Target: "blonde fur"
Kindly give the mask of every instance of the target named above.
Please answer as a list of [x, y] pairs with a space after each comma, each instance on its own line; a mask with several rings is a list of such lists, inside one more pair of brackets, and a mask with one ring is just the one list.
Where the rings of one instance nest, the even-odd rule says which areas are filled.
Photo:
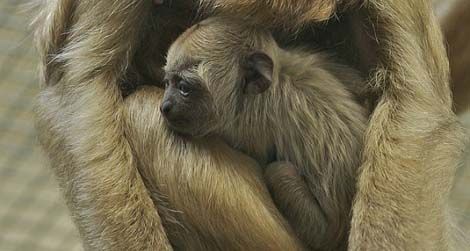
[[36, 39], [42, 62], [41, 69], [43, 89], [37, 101], [36, 118], [40, 141], [51, 161], [51, 165], [59, 181], [72, 215], [82, 237], [84, 248], [88, 250], [172, 250], [158, 214], [136, 167], [136, 162], [128, 142], [125, 138], [122, 122], [122, 98], [119, 85], [142, 33], [143, 22], [150, 16], [151, 3], [142, 1], [117, 1], [112, 4], [107, 1], [65, 1], [43, 1], [40, 7], [41, 13], [35, 21]]
[[157, 206], [166, 205], [158, 212], [163, 212], [162, 219], [169, 238], [175, 249], [182, 250], [303, 250], [302, 244], [291, 233], [290, 228], [275, 207], [264, 183], [260, 167], [256, 161], [236, 151], [217, 138], [211, 139], [192, 140], [177, 136], [166, 128], [158, 107], [163, 96], [163, 91], [153, 87], [153, 89], [141, 89], [126, 100], [125, 120], [129, 123], [126, 127], [127, 135], [139, 160], [139, 170], [145, 179], [146, 185]]
[[[462, 154], [465, 140], [463, 131], [452, 111], [452, 100], [449, 85], [449, 67], [440, 30], [432, 11], [430, 1], [422, 0], [368, 0], [359, 2], [360, 11], [353, 14], [346, 11], [333, 30], [341, 34], [328, 33], [319, 39], [333, 38], [331, 43], [339, 43], [338, 50], [350, 58], [356, 56], [360, 60], [350, 60], [359, 68], [363, 68], [364, 75], [369, 76], [366, 92], [372, 100], [376, 100], [365, 138], [365, 146], [353, 212], [352, 226], [349, 239], [349, 250], [453, 250], [451, 225], [447, 215], [447, 199], [457, 164]], [[273, 20], [265, 20], [267, 25], [275, 25], [277, 21], [286, 22], [291, 29], [309, 23], [296, 22], [300, 19], [288, 15], [296, 12], [285, 9], [285, 13]], [[247, 1], [241, 1], [244, 8], [229, 9], [228, 5], [221, 4], [212, 6], [221, 13], [238, 13], [243, 16], [246, 10], [257, 6]], [[269, 16], [271, 2], [265, 4], [266, 8], [262, 15]], [[302, 13], [308, 13], [311, 6], [303, 5]], [[353, 30], [355, 35], [350, 37], [341, 33], [349, 34]], [[287, 21], [283, 17], [290, 17]]]
[[[218, 117], [215, 126], [209, 126], [209, 135], [214, 134], [222, 135], [232, 145], [257, 158], [262, 163], [266, 163], [274, 153], [276, 160], [289, 161], [297, 168], [307, 184], [308, 191], [314, 199], [311, 206], [306, 206], [300, 209], [291, 208], [282, 200], [286, 197], [295, 196], [289, 191], [284, 191], [277, 201], [286, 216], [302, 239], [310, 248], [324, 250], [335, 250], [346, 247], [347, 234], [349, 227], [351, 202], [354, 195], [356, 174], [359, 166], [366, 119], [365, 112], [342, 83], [327, 69], [338, 68], [322, 54], [292, 49], [286, 50], [279, 48], [274, 40], [266, 30], [247, 25], [243, 21], [219, 17], [205, 20], [187, 31], [170, 47], [165, 68], [167, 72], [183, 76], [185, 71], [195, 71], [211, 94]], [[253, 52], [267, 53], [272, 58], [274, 70], [272, 83], [266, 92], [255, 96], [243, 94], [242, 85], [244, 61]], [[359, 78], [355, 75], [349, 82], [357, 82]]]
[[370, 20], [366, 25], [374, 30], [377, 53], [377, 65], [371, 71], [370, 85], [379, 90], [380, 97], [370, 120], [366, 135], [366, 142], [360, 176], [358, 183], [358, 191], [353, 208], [353, 216], [349, 250], [452, 250], [452, 234], [450, 230], [450, 222], [447, 217], [447, 200], [456, 167], [462, 153], [464, 138], [462, 129], [451, 109], [452, 102], [449, 86], [449, 69], [441, 34], [435, 18], [432, 13], [430, 1], [420, 0], [404, 1], [368, 1], [363, 10]]
[[[151, 1], [125, 0], [116, 1], [46, 0], [39, 8], [41, 12], [35, 25], [43, 79], [43, 90], [39, 98], [37, 112], [38, 129], [42, 143], [60, 183], [71, 212], [83, 238], [85, 248], [95, 250], [172, 250], [161, 222], [160, 211], [156, 210], [137, 168], [136, 161], [124, 132], [123, 100], [121, 91], [123, 83], [137, 81], [159, 82], [158, 66], [162, 66], [161, 57], [170, 42], [186, 24], [175, 22], [177, 29], [163, 29], [177, 18], [188, 21], [188, 12], [178, 12], [159, 20], [160, 14], [152, 12]], [[355, 34], [362, 34], [365, 40], [357, 41], [347, 37], [341, 44], [347, 44], [361, 56], [366, 55], [372, 58], [364, 74], [369, 77], [368, 91], [378, 102], [368, 126], [362, 167], [355, 204], [349, 246], [350, 250], [444, 250], [452, 248], [449, 225], [446, 215], [446, 201], [455, 167], [463, 147], [463, 133], [451, 109], [451, 97], [448, 82], [448, 65], [439, 29], [431, 12], [429, 0], [370, 0], [364, 1], [361, 11], [348, 19], [340, 19], [341, 34], [350, 34], [352, 24]], [[272, 1], [244, 1], [214, 0], [216, 11], [261, 21], [270, 26], [280, 25], [293, 29], [330, 15], [322, 11], [317, 15], [310, 5], [289, 5], [286, 0], [280, 15], [272, 15]], [[162, 45], [152, 49], [153, 44], [144, 41], [158, 41]], [[313, 13], [309, 19], [298, 13]], [[336, 7], [327, 7], [328, 10], [342, 10]], [[321, 40], [328, 41], [329, 36], [321, 36]], [[148, 34], [153, 40], [144, 40]], [[359, 26], [353, 24], [360, 19]], [[249, 15], [256, 9], [256, 15]], [[367, 46], [358, 46], [367, 42]]]
[[[290, 232], [289, 228], [274, 207], [265, 187], [260, 181], [260, 174], [255, 162], [220, 143], [197, 143], [193, 146], [189, 143], [172, 137], [161, 125], [156, 106], [160, 98], [159, 91], [145, 89], [124, 100], [121, 88], [123, 83], [134, 74], [142, 74], [135, 61], [149, 45], [140, 45], [149, 35], [143, 31], [154, 31], [148, 28], [147, 22], [153, 19], [151, 2], [132, 0], [120, 1], [45, 1], [36, 22], [36, 38], [42, 61], [43, 86], [37, 101], [36, 112], [36, 122], [41, 144], [51, 160], [52, 169], [58, 179], [74, 221], [80, 232], [85, 250], [172, 250], [176, 248], [203, 250], [223, 250], [229, 245], [232, 250], [301, 250], [302, 246]], [[167, 45], [169, 37], [164, 37], [160, 42]], [[187, 163], [191, 159], [195, 167]]]
[[338, 12], [342, 12], [353, 7], [357, 7], [362, 0], [351, 0], [347, 1], [343, 0], [322, 0], [318, 1], [304, 0], [275, 0], [267, 1], [245, 0], [205, 0], [200, 1], [202, 9], [214, 13], [222, 13], [226, 15], [241, 17], [245, 20], [258, 25], [272, 27], [281, 26], [287, 29], [297, 28], [309, 23], [327, 20]]

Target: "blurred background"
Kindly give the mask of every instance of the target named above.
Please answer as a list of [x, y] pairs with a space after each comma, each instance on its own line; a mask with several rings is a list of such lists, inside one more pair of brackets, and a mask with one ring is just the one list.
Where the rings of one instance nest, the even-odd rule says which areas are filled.
[[[81, 250], [77, 233], [71, 221], [54, 179], [47, 167], [48, 163], [38, 146], [34, 129], [32, 108], [35, 96], [38, 91], [37, 70], [37, 58], [32, 43], [32, 34], [27, 30], [30, 18], [24, 11], [23, 5], [26, 0], [0, 0], [0, 251], [57, 250]], [[462, 167], [458, 170], [451, 198], [451, 203], [457, 222], [470, 238], [470, 165], [463, 162]], [[452, 1], [436, 1], [439, 14], [444, 14], [448, 6]], [[462, 121], [470, 131], [470, 113], [462, 115]], [[463, 22], [461, 26], [470, 26], [470, 23]], [[466, 163], [470, 163], [470, 154], [468, 154]], [[466, 30], [470, 32], [470, 27]]]
[[54, 179], [47, 167], [47, 162], [38, 146], [34, 129], [32, 108], [35, 96], [38, 91], [37, 68], [37, 56], [32, 44], [32, 34], [27, 30], [30, 18], [24, 11], [24, 4], [27, 0], [0, 0], [0, 91], [0, 136], [0, 251], [59, 250], [81, 250], [77, 233], [71, 221]]

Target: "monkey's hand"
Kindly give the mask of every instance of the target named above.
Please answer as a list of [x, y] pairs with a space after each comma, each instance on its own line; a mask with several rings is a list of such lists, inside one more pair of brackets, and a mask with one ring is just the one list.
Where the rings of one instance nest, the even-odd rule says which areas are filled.
[[[202, 0], [201, 4], [203, 8], [219, 12], [233, 16], [244, 17], [251, 21], [264, 26], [279, 25], [291, 28], [295, 28], [309, 22], [327, 20], [334, 14], [338, 7], [338, 1], [332, 0], [280, 0], [270, 1], [248, 0]], [[357, 2], [355, 0], [347, 2]]]
[[306, 183], [297, 171], [296, 167], [291, 162], [274, 162], [267, 166], [265, 173], [266, 182], [275, 203], [279, 209], [287, 219], [300, 239], [309, 247], [313, 248], [323, 245], [316, 236], [323, 236], [327, 228], [326, 220], [323, 214], [320, 206], [310, 191]]

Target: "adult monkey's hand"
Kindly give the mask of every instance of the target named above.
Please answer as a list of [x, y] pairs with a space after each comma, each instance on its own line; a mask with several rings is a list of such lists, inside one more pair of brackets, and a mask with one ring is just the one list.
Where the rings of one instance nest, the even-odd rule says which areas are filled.
[[202, 7], [224, 12], [237, 17], [246, 18], [261, 25], [283, 26], [287, 28], [297, 28], [311, 22], [322, 21], [326, 20], [333, 16], [335, 12], [341, 12], [351, 7], [360, 5], [358, 4], [364, 0], [273, 0], [271, 1], [263, 0], [202, 0]]

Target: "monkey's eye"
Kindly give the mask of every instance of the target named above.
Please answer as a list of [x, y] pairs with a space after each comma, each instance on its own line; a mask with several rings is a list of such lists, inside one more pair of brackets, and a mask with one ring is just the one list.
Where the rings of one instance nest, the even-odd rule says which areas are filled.
[[169, 87], [170, 81], [167, 79], [165, 79], [164, 78], [163, 83], [165, 87], [165, 89]]
[[187, 81], [184, 80], [180, 80], [178, 84], [178, 88], [182, 96], [186, 97], [190, 94], [191, 90], [191, 86], [190, 85]]

